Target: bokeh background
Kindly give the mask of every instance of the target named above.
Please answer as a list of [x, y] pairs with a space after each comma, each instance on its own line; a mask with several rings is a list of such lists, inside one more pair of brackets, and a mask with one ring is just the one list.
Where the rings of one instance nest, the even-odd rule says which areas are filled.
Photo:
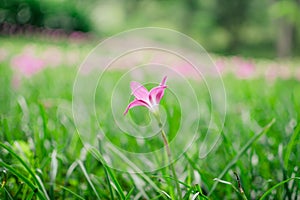
[[168, 1], [126, 0], [112, 1], [90, 0], [83, 1], [79, 0], [0, 0], [0, 30], [1, 36], [26, 35], [29, 39], [33, 35], [50, 35], [58, 37], [65, 37], [86, 38], [88, 43], [91, 37], [100, 40], [125, 30], [139, 27], [154, 26], [174, 29], [184, 33], [193, 38], [205, 47], [208, 51], [224, 55], [240, 55], [271, 58], [280, 57], [290, 57], [299, 55], [300, 37], [300, 0], [256, 0], [248, 1], [230, 0], [226, 1], [218, 0], [205, 1], [195, 0], [180, 1], [180, 0]]
[[[212, 102], [204, 81], [191, 79], [189, 83], [196, 88], [203, 115], [199, 123], [198, 131], [200, 136], [190, 154], [186, 154], [175, 163], [176, 170], [182, 183], [181, 188], [187, 199], [195, 198], [197, 194], [208, 195], [213, 199], [242, 199], [241, 195], [228, 184], [237, 185], [234, 172], [239, 173], [246, 196], [250, 199], [257, 199], [264, 194], [270, 195], [268, 199], [299, 199], [300, 189], [300, 182], [292, 179], [300, 176], [299, 162], [300, 154], [299, 138], [300, 134], [300, 0], [131, 0], [0, 0], [0, 199], [42, 199], [134, 199], [168, 199], [166, 193], [175, 196], [174, 181], [170, 179], [166, 169], [159, 170], [154, 173], [125, 173], [106, 167], [83, 147], [72, 113], [73, 85], [80, 65], [97, 44], [109, 37], [129, 29], [145, 27], [159, 27], [172, 29], [183, 33], [194, 39], [206, 49], [220, 73], [226, 90], [226, 105], [227, 109], [225, 124], [220, 124], [219, 110], [212, 112], [211, 108]], [[105, 108], [111, 104], [110, 93], [122, 76], [126, 66], [132, 66], [146, 57], [134, 55], [120, 63], [120, 70], [108, 72], [105, 84], [98, 88], [95, 98], [97, 108]], [[99, 109], [101, 126], [121, 148], [134, 150], [135, 144], [144, 150], [146, 146], [132, 138], [120, 141], [120, 130], [110, 118], [110, 109]], [[181, 119], [180, 106], [172, 97], [171, 93], [167, 91], [161, 103], [168, 113], [166, 132], [175, 135]], [[221, 130], [221, 138], [211, 152], [203, 159], [198, 158], [201, 153], [199, 147], [208, 132], [211, 116], [214, 116], [216, 129], [212, 130], [210, 135], [214, 136], [214, 130]], [[98, 134], [99, 124], [97, 117], [86, 118], [82, 115], [86, 119], [90, 120], [88, 125], [92, 133], [96, 135], [94, 142], [102, 143]], [[130, 109], [136, 121], [149, 119], [147, 108]], [[187, 70], [186, 63], [175, 60], [172, 66], [188, 77], [193, 72]], [[129, 99], [130, 91], [129, 85], [121, 84], [124, 89], [120, 101]], [[169, 78], [170, 88], [178, 85], [179, 90], [186, 91], [179, 80]], [[152, 79], [138, 73], [133, 79], [141, 82]], [[163, 145], [158, 138], [150, 148]], [[106, 55], [99, 55], [92, 64], [98, 67], [98, 60]], [[205, 77], [214, 82], [219, 73], [215, 73], [212, 77]], [[229, 181], [219, 184], [214, 179]], [[158, 82], [163, 78], [156, 76]], [[121, 165], [128, 166], [125, 161]], [[164, 62], [164, 56], [159, 59]], [[268, 190], [274, 186], [278, 188]], [[287, 183], [282, 181], [291, 180]]]

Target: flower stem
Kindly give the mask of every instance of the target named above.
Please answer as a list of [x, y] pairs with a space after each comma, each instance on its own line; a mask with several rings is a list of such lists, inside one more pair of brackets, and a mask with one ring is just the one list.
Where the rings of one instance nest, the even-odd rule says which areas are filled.
[[166, 135], [163, 129], [161, 127], [161, 132], [163, 139], [166, 150], [168, 157], [169, 163], [170, 161], [169, 168], [171, 169], [173, 177], [174, 177], [177, 191], [180, 198], [180, 200], [182, 196], [176, 173], [173, 163], [171, 163], [172, 161], [172, 157], [168, 142], [167, 137], [166, 139]]
[[160, 129], [164, 144], [168, 158], [169, 165], [169, 169], [171, 170], [173, 177], [175, 180], [175, 182], [177, 193], [179, 197], [179, 199], [182, 199], [182, 195], [179, 184], [178, 180], [174, 166], [172, 162], [172, 156], [167, 137], [163, 128], [163, 123], [162, 125], [161, 119], [159, 113], [155, 113], [155, 117], [158, 122], [158, 124]]

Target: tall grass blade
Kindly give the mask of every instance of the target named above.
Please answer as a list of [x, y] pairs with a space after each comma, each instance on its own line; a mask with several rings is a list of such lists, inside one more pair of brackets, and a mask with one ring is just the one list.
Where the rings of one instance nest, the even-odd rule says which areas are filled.
[[[75, 161], [75, 163], [74, 161], [68, 169], [65, 177], [64, 183], [64, 187], [68, 185], [67, 184], [69, 180], [69, 178], [75, 169], [78, 165], [78, 162]], [[63, 192], [62, 199], [65, 199], [65, 189]]]
[[298, 125], [294, 131], [292, 136], [287, 146], [286, 152], [284, 158], [284, 165], [285, 169], [288, 169], [289, 159], [292, 152], [294, 146], [297, 140], [298, 134], [299, 136], [300, 128], [300, 124], [298, 124]]
[[47, 193], [46, 192], [41, 181], [39, 180], [35, 174], [31, 169], [20, 156], [17, 155], [11, 148], [0, 142], [0, 147], [1, 147], [5, 149], [14, 157], [22, 164], [32, 177], [40, 190], [43, 191], [44, 195], [43, 195], [46, 199], [50, 200]]
[[289, 178], [285, 180], [278, 183], [265, 192], [260, 198], [259, 200], [262, 200], [266, 198], [266, 196], [270, 194], [273, 190], [282, 185], [290, 181], [295, 179], [296, 180], [300, 180], [300, 177], [291, 177], [293, 178]]
[[59, 186], [59, 187], [68, 192], [75, 196], [77, 199], [85, 200], [85, 199], [71, 190], [64, 186]]
[[57, 157], [56, 159], [57, 154], [56, 150], [54, 150], [51, 155], [50, 172], [50, 198], [53, 199], [54, 199], [54, 191], [56, 175], [57, 175], [58, 164]]
[[7, 187], [3, 187], [4, 190], [6, 194], [6, 196], [9, 200], [13, 200], [13, 198], [9, 192], [6, 188]]
[[[134, 172], [139, 173], [140, 176], [150, 184], [152, 188], [156, 190], [157, 192], [161, 192], [161, 191], [158, 187], [148, 176], [144, 174], [142, 170], [140, 169], [123, 154], [114, 147], [113, 146], [109, 146], [110, 149], [114, 151], [114, 153], [118, 154], [123, 160], [125, 162], [132, 168]], [[104, 160], [100, 154], [99, 154], [98, 150], [96, 150], [92, 148], [91, 148], [88, 150], [92, 151], [95, 156], [103, 163], [105, 163]], [[108, 166], [107, 169], [109, 169]]]
[[[254, 142], [267, 132], [272, 125], [273, 125], [276, 120], [274, 119], [272, 119], [270, 123], [265, 126], [261, 131], [261, 132], [253, 136], [244, 146], [232, 160], [231, 160], [220, 174], [218, 177], [218, 179], [222, 179], [223, 177], [229, 170], [238, 160], [251, 146]], [[212, 187], [208, 195], [209, 196], [213, 193], [216, 188], [218, 184], [218, 182], [215, 182]]]
[[192, 196], [191, 200], [194, 200], [199, 196], [199, 192], [198, 192]]
[[135, 188], [133, 187], [128, 193], [125, 198], [125, 200], [130, 200], [130, 197], [133, 192]]
[[100, 197], [91, 180], [81, 160], [77, 160], [78, 164], [87, 180], [89, 184], [96, 196], [98, 200], [100, 200]]
[[31, 192], [30, 193], [27, 197], [26, 200], [31, 200], [33, 197], [35, 193], [33, 191]]
[[2, 166], [9, 170], [12, 173], [27, 184], [32, 190], [33, 191], [36, 193], [37, 193], [38, 197], [43, 200], [47, 200], [47, 199], [44, 195], [39, 188], [38, 188], [26, 177], [22, 174], [17, 171], [12, 167], [4, 162], [0, 160], [0, 166]]

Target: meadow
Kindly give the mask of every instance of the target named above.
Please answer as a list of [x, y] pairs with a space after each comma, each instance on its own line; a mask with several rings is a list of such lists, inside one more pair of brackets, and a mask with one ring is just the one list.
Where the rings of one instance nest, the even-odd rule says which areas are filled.
[[[299, 61], [250, 59], [249, 58], [212, 56], [220, 70], [226, 93], [226, 112], [224, 124], [215, 124], [221, 129], [220, 136], [206, 156], [199, 156], [202, 152], [197, 147], [203, 144], [212, 114], [218, 122], [218, 112], [209, 114], [211, 104], [210, 95], [200, 81], [191, 79], [189, 83], [199, 89], [196, 94], [201, 106], [201, 119], [197, 127], [198, 138], [194, 143], [195, 148], [183, 154], [173, 163], [179, 180], [170, 175], [167, 166], [152, 172], [131, 173], [112, 168], [95, 155], [84, 146], [74, 122], [72, 110], [73, 85], [79, 65], [92, 48], [92, 45], [59, 41], [49, 43], [23, 38], [19, 39], [6, 37], [0, 39], [0, 164], [0, 199], [147, 199], [295, 199], [300, 199], [300, 138], [299, 134], [300, 128], [300, 66]], [[114, 123], [107, 114], [91, 121], [91, 131], [96, 131], [99, 124], [115, 144], [134, 152], [137, 145], [140, 151], [147, 151], [163, 147], [163, 141], [154, 139], [146, 144], [137, 144], [136, 140], [129, 137], [121, 139]], [[165, 109], [166, 131], [170, 141], [179, 129], [177, 122], [181, 120], [180, 106], [176, 101], [171, 91], [167, 90], [160, 105]], [[108, 72], [105, 81], [105, 89], [109, 90], [123, 75], [121, 70]], [[132, 109], [132, 118], [140, 125], [149, 119], [147, 108]], [[100, 108], [104, 108], [111, 102], [100, 94], [94, 98]], [[124, 105], [128, 104], [126, 93], [130, 95], [129, 85], [124, 85]], [[172, 82], [179, 90], [185, 90], [180, 83], [170, 81], [166, 83], [172, 88]], [[176, 187], [178, 183], [183, 197], [180, 198]], [[147, 85], [148, 90], [155, 85]], [[121, 166], [127, 163], [116, 163]]]

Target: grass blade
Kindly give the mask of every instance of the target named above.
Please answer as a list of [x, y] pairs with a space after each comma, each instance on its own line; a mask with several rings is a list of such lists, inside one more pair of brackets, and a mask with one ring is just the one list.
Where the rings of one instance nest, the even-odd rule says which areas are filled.
[[196, 194], [194, 194], [192, 198], [190, 199], [193, 200], [194, 200], [198, 197], [199, 193], [198, 191]]
[[275, 189], [280, 186], [290, 181], [295, 179], [296, 180], [300, 180], [300, 177], [291, 177], [293, 178], [289, 178], [285, 180], [278, 183], [265, 192], [260, 198], [259, 200], [262, 200]]
[[117, 180], [114, 174], [110, 169], [111, 168], [105, 167], [109, 175], [109, 176], [112, 180], [117, 190], [119, 195], [120, 195], [121, 199], [126, 199], [126, 197], [121, 186]]
[[[150, 184], [152, 188], [156, 190], [157, 192], [161, 193], [161, 191], [157, 185], [146, 175], [132, 162], [124, 155], [122, 153], [112, 146], [110, 146], [110, 149], [114, 151], [114, 153], [117, 153], [123, 160], [125, 162], [132, 168], [134, 172], [136, 172], [145, 180]], [[94, 147], [90, 147], [89, 150], [100, 162], [105, 166], [105, 162], [98, 150], [93, 148]], [[106, 167], [107, 170], [110, 171], [112, 171], [108, 168], [110, 167]], [[124, 196], [125, 198], [125, 195]]]
[[32, 177], [37, 185], [42, 192], [43, 190], [44, 196], [47, 200], [50, 200], [47, 193], [46, 192], [42, 184], [39, 179], [38, 179], [34, 173], [21, 157], [16, 154], [11, 148], [0, 142], [0, 147], [4, 148], [5, 149], [21, 163], [29, 173]]
[[57, 175], [58, 164], [57, 157], [56, 159], [57, 154], [56, 150], [54, 150], [51, 155], [50, 172], [50, 198], [53, 199], [54, 199], [54, 191], [56, 175]]
[[14, 199], [16, 199], [16, 198], [20, 193], [23, 187], [23, 183], [21, 183], [17, 191], [14, 196]]
[[200, 198], [198, 199], [202, 199], [202, 198], [206, 200], [210, 200], [209, 199], [206, 195], [204, 195], [201, 188], [199, 184], [197, 184], [196, 183], [195, 188], [198, 193], [198, 195], [196, 195]]
[[153, 175], [150, 177], [161, 178], [168, 179], [173, 181], [175, 181], [173, 182], [178, 181], [178, 183], [186, 187], [186, 188], [190, 188], [192, 187], [187, 184], [181, 181], [179, 181], [173, 177], [166, 175], [156, 176], [158, 175]]
[[6, 197], [11, 200], [13, 200], [13, 198], [9, 192], [6, 188], [7, 187], [3, 187], [6, 193]]
[[108, 172], [106, 168], [106, 166], [104, 166], [104, 169], [106, 181], [108, 185], [110, 194], [111, 195], [111, 199], [114, 199], [114, 195], [111, 184], [110, 185], [110, 180]]
[[82, 162], [83, 161], [78, 160], [78, 162], [77, 160], [78, 164], [87, 180], [89, 184], [96, 196], [98, 200], [100, 200], [100, 198], [97, 191], [94, 186], [84, 166]]
[[129, 200], [130, 198], [130, 196], [133, 192], [135, 188], [133, 187], [128, 193], [125, 198], [125, 200]]
[[33, 197], [35, 193], [33, 191], [27, 196], [26, 200], [31, 200]]
[[60, 187], [64, 190], [67, 191], [73, 195], [77, 198], [82, 200], [86, 200], [84, 198], [72, 191], [66, 187], [62, 186], [58, 186]]
[[172, 199], [170, 195], [166, 192], [162, 190], [161, 192], [169, 199]]
[[288, 165], [290, 156], [293, 149], [295, 143], [300, 131], [300, 124], [298, 124], [298, 125], [294, 131], [294, 132], [291, 139], [290, 140], [287, 146], [287, 147], [284, 159], [284, 165], [285, 169], [288, 169]]
[[39, 184], [41, 188], [41, 192], [42, 190], [43, 192], [46, 196], [47, 199], [49, 199], [49, 196], [48, 196], [45, 188], [40, 177], [37, 175], [35, 175], [35, 177]]
[[112, 180], [121, 199], [126, 199], [126, 195], [125, 195], [121, 186], [117, 180], [114, 174], [110, 168], [106, 166], [104, 160], [101, 155], [98, 151], [98, 150], [95, 149], [91, 147], [90, 149], [89, 147], [89, 150], [92, 154], [93, 155], [100, 161], [107, 172], [109, 176]]
[[[75, 169], [78, 165], [79, 164], [75, 161], [76, 162], [73, 162], [67, 171], [64, 181], [64, 187], [68, 185], [67, 184], [71, 175]], [[63, 192], [62, 199], [65, 199], [65, 189]]]
[[0, 160], [0, 166], [2, 166], [9, 170], [9, 171], [15, 175], [20, 179], [26, 183], [32, 190], [33, 191], [37, 194], [40, 199], [45, 200], [47, 199], [44, 195], [39, 188], [38, 188], [26, 177], [17, 171], [12, 167], [4, 162]]
[[223, 184], [229, 185], [233, 188], [235, 192], [239, 193], [239, 190], [230, 182], [224, 180], [218, 179], [220, 178], [216, 178], [213, 180]]
[[183, 198], [183, 200], [188, 200], [193, 191], [193, 189], [194, 188], [190, 187], [185, 194]]
[[[276, 119], [272, 119], [270, 123], [265, 126], [261, 131], [261, 132], [253, 136], [244, 146], [233, 159], [229, 162], [225, 168], [220, 174], [218, 177], [218, 179], [222, 179], [223, 177], [229, 170], [238, 160], [250, 147], [253, 143], [268, 131], [270, 127], [274, 124], [275, 120]], [[211, 195], [216, 188], [218, 184], [218, 182], [215, 182], [212, 187], [208, 195], [209, 196]]]

